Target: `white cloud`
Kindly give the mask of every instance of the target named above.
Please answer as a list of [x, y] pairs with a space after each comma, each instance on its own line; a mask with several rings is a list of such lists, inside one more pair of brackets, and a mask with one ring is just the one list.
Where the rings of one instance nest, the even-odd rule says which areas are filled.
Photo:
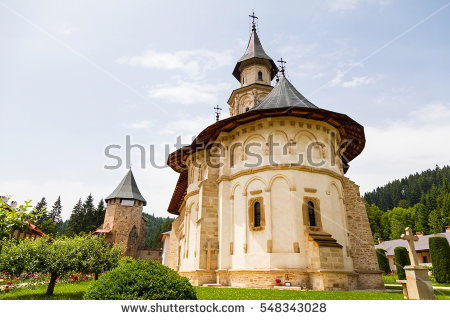
[[346, 88], [350, 88], [359, 87], [359, 86], [371, 84], [381, 79], [383, 77], [380, 75], [373, 77], [364, 76], [362, 77], [354, 77], [349, 81], [344, 82], [342, 83], [342, 87]]
[[75, 30], [74, 28], [66, 25], [64, 25], [59, 28], [58, 32], [64, 35], [72, 35]]
[[450, 163], [450, 150], [447, 146], [450, 135], [450, 104], [434, 103], [412, 111], [402, 120], [388, 122], [383, 126], [365, 126], [366, 146], [361, 155], [350, 164], [349, 176], [361, 186], [362, 192], [367, 192], [390, 181], [404, 177], [416, 172], [425, 170], [433, 167], [437, 164], [442, 166]]
[[182, 71], [194, 77], [202, 76], [205, 72], [219, 68], [226, 65], [230, 65], [232, 61], [231, 51], [214, 51], [202, 49], [198, 49], [196, 50], [183, 50], [172, 52], [160, 52], [153, 50], [148, 50], [143, 54], [138, 56], [124, 57], [118, 58], [116, 61], [121, 64], [125, 64], [137, 67], [156, 68], [174, 71]]
[[217, 103], [217, 94], [224, 90], [229, 90], [230, 85], [225, 83], [220, 83], [215, 85], [196, 82], [186, 82], [180, 80], [173, 84], [158, 85], [150, 89], [149, 96], [151, 98], [155, 98], [164, 100], [168, 102], [184, 104], [204, 103], [211, 104]]
[[340, 84], [341, 83], [345, 73], [339, 70], [338, 70], [336, 75], [335, 78], [334, 78], [329, 82], [330, 86], [336, 86]]
[[363, 4], [372, 4], [384, 6], [390, 5], [391, 1], [389, 0], [328, 0], [327, 3], [329, 11], [335, 12], [340, 11], [338, 12], [350, 11], [355, 9], [359, 6]]
[[155, 122], [148, 120], [140, 120], [142, 121], [132, 122], [134, 123], [124, 124], [123, 126], [130, 129], [147, 129], [154, 125], [152, 124]]

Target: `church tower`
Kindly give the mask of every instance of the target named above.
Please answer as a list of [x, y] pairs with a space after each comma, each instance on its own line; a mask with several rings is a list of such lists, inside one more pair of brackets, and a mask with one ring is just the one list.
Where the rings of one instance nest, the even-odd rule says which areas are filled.
[[146, 201], [141, 194], [139, 190], [132, 172], [131, 168], [117, 187], [105, 200], [107, 204], [104, 223], [95, 233], [102, 233], [106, 234], [106, 240], [111, 243], [122, 244], [124, 251], [124, 255], [136, 258], [138, 255], [138, 249], [143, 249], [145, 246], [145, 221], [142, 216], [143, 206], [146, 206]]
[[265, 53], [258, 36], [255, 23], [256, 15], [250, 15], [253, 19], [251, 36], [245, 53], [237, 62], [232, 75], [240, 82], [241, 87], [233, 91], [227, 103], [230, 105], [230, 116], [234, 116], [248, 111], [260, 102], [272, 89], [271, 82], [277, 73], [278, 69], [274, 61]]

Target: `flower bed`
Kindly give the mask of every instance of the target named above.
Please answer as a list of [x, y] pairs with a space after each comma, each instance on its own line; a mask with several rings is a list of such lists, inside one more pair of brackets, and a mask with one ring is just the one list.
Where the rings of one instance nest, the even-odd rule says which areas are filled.
[[[35, 273], [28, 274], [26, 271], [19, 276], [12, 276], [5, 271], [2, 271], [0, 275], [0, 292], [8, 292], [13, 289], [19, 287], [24, 287], [43, 284], [47, 284], [50, 280], [50, 275], [46, 273], [43, 274]], [[90, 281], [94, 279], [94, 275], [86, 275], [79, 273], [70, 273], [66, 275], [58, 278], [57, 282], [64, 283], [73, 283], [83, 281]]]

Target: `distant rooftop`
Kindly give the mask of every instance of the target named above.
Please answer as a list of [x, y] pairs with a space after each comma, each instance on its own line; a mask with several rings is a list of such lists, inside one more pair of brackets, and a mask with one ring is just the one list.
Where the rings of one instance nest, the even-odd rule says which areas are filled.
[[[450, 232], [445, 232], [441, 233], [421, 236], [418, 237], [419, 240], [414, 242], [415, 247], [416, 251], [429, 251], [429, 238], [434, 237], [446, 237], [450, 244]], [[379, 248], [386, 250], [386, 255], [394, 255], [394, 249], [397, 247], [404, 247], [408, 250], [408, 244], [406, 240], [396, 239], [397, 240], [384, 241], [374, 247]]]

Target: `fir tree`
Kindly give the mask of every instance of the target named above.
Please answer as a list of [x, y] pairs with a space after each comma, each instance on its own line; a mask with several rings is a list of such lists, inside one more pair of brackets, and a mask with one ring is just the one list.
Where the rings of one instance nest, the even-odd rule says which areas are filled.
[[97, 229], [99, 227], [103, 224], [106, 211], [106, 208], [104, 204], [104, 200], [102, 198], [99, 202], [95, 211], [95, 225]]
[[81, 198], [80, 198], [76, 205], [74, 207], [72, 211], [72, 213], [69, 220], [67, 224], [67, 234], [71, 236], [79, 234], [82, 231], [84, 222], [83, 204]]
[[429, 226], [430, 224], [430, 233], [432, 234], [439, 233], [443, 232], [444, 226], [443, 220], [441, 216], [440, 211], [436, 209], [432, 210], [434, 211], [431, 211], [429, 219], [430, 219]]
[[96, 211], [93, 202], [95, 201], [90, 193], [83, 204], [82, 208], [84, 216], [83, 226], [82, 231], [86, 232], [86, 233], [94, 231], [97, 227], [96, 222]]
[[33, 210], [34, 210], [35, 219], [34, 220], [37, 226], [39, 227], [40, 224], [49, 217], [47, 210], [47, 202], [45, 197], [43, 197], [37, 204], [34, 208]]
[[50, 212], [50, 216], [56, 224], [62, 222], [61, 213], [62, 215], [62, 208], [60, 196], [58, 196], [58, 198], [55, 202]]

